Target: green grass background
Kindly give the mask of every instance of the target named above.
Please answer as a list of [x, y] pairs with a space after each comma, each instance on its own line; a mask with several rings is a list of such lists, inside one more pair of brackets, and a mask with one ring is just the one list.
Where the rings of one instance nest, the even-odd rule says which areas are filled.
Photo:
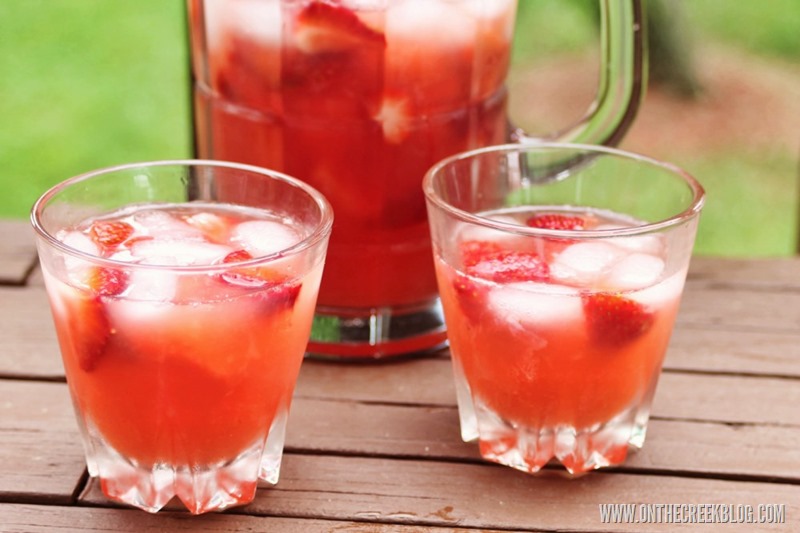
[[70, 176], [102, 166], [140, 160], [189, 156], [190, 151], [189, 86], [183, 0], [0, 0], [0, 168], [0, 217], [26, 217], [31, 205], [44, 190]]
[[[0, 0], [0, 192], [0, 218], [26, 218], [33, 202], [46, 189], [67, 177], [102, 166], [134, 161], [188, 157], [191, 151], [188, 61], [183, 0]], [[691, 160], [675, 160], [701, 179], [710, 197], [703, 215], [696, 249], [699, 254], [749, 255], [794, 254], [797, 203], [798, 153], [752, 154], [733, 148], [727, 153], [716, 153]], [[684, 0], [689, 23], [701, 39], [773, 59], [800, 61], [800, 3], [796, 0]], [[596, 40], [591, 13], [595, 0], [520, 0], [520, 21], [527, 29], [517, 35], [515, 65], [532, 60], [529, 53], [567, 53], [577, 51]]]

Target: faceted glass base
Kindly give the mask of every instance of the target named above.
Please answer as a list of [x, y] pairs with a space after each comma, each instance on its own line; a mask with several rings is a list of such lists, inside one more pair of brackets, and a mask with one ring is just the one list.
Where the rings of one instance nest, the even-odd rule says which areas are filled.
[[278, 481], [284, 442], [286, 416], [279, 416], [274, 422], [266, 442], [256, 442], [231, 460], [209, 465], [174, 465], [163, 463], [144, 466], [125, 458], [106, 442], [92, 426], [84, 428], [88, 469], [91, 476], [99, 479], [101, 490], [109, 499], [136, 507], [152, 513], [159, 511], [174, 497], [178, 498], [193, 515], [248, 504], [254, 499], [259, 480], [274, 484]]
[[644, 442], [652, 394], [646, 395], [641, 404], [629, 408], [605, 423], [579, 429], [565, 424], [552, 427], [526, 427], [503, 419], [476, 398], [472, 398], [468, 385], [455, 363], [456, 385], [462, 437], [465, 442], [478, 440], [481, 456], [485, 459], [529, 473], [535, 473], [553, 460], [557, 460], [571, 476], [575, 477], [592, 470], [622, 464], [625, 460], [630, 449], [640, 449]]

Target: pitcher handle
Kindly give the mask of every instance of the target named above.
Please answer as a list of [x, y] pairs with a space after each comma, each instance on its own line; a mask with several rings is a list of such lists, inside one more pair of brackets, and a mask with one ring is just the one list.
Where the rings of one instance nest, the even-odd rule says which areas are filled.
[[[597, 96], [584, 117], [571, 126], [547, 136], [547, 140], [614, 146], [620, 142], [630, 127], [643, 100], [646, 84], [647, 65], [644, 12], [641, 0], [600, 0], [601, 14], [601, 55], [602, 59]], [[534, 142], [542, 140], [528, 135], [522, 128], [512, 128], [512, 139], [521, 142]]]

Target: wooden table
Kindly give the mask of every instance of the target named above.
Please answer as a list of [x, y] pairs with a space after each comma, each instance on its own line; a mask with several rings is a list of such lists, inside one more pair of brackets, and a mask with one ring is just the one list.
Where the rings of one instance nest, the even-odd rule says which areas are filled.
[[[746, 260], [695, 258], [657, 396], [645, 447], [620, 468], [593, 473], [575, 480], [565, 479], [556, 468], [536, 477], [480, 461], [475, 444], [461, 443], [448, 355], [387, 364], [347, 365], [305, 361], [292, 408], [285, 459], [279, 485], [260, 489], [253, 504], [223, 513], [193, 517], [175, 508], [155, 515], [111, 504], [88, 478], [30, 231], [25, 221], [0, 222], [0, 510], [0, 531], [282, 531], [303, 533], [327, 531], [388, 532], [449, 531], [800, 531], [800, 259]], [[743, 515], [752, 507], [755, 518], [768, 511], [777, 524], [726, 524], [604, 523], [600, 504], [632, 504], [641, 519], [644, 511], [662, 509], [662, 520], [720, 520], [721, 505]]]

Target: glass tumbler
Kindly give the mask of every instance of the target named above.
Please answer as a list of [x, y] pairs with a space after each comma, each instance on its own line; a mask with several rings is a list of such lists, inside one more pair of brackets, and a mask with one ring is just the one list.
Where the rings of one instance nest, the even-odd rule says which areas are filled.
[[89, 475], [97, 478], [106, 497], [155, 513], [176, 495], [194, 515], [251, 502], [259, 480], [277, 483], [291, 396], [309, 337], [332, 221], [331, 207], [317, 191], [293, 178], [251, 166], [207, 161], [163, 161], [101, 169], [65, 181], [45, 193], [33, 207], [32, 222], [36, 232], [39, 255], [69, 387], [83, 441]]
[[702, 186], [687, 173], [671, 165], [610, 148], [571, 144], [503, 145], [461, 154], [434, 165], [424, 179], [437, 276], [451, 348], [463, 440], [478, 440], [482, 457], [532, 474], [554, 458], [572, 475], [623, 462], [629, 449], [643, 446], [651, 404], [680, 301], [704, 196]]

